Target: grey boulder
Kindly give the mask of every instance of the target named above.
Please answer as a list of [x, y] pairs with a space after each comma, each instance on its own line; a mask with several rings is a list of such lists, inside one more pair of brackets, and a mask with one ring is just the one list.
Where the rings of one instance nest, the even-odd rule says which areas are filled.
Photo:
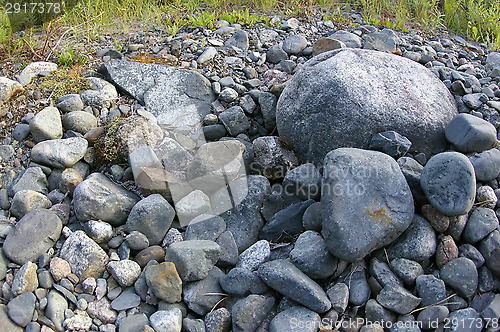
[[446, 125], [458, 113], [455, 100], [444, 84], [428, 69], [406, 58], [369, 50], [347, 48], [323, 53], [306, 62], [288, 83], [278, 101], [277, 110], [277, 127], [281, 138], [295, 149], [302, 162], [313, 162], [318, 165], [328, 152], [338, 147], [352, 147], [367, 148], [371, 138], [377, 133], [389, 130], [393, 130], [408, 138], [413, 143], [411, 152], [423, 152], [428, 155], [443, 151], [446, 146], [444, 131]]
[[67, 168], [71, 167], [84, 157], [85, 153], [87, 152], [88, 144], [87, 140], [81, 137], [71, 137], [73, 138], [61, 139], [55, 139], [41, 142], [35, 145], [31, 151], [31, 158], [34, 162], [51, 167], [58, 168]]

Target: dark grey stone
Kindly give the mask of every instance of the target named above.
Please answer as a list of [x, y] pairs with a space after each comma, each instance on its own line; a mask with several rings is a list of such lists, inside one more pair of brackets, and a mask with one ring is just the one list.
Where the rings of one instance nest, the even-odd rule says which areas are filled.
[[229, 266], [234, 266], [238, 261], [238, 254], [239, 254], [237, 245], [231, 231], [226, 231], [220, 235], [216, 241], [217, 244], [221, 247], [221, 251], [217, 265], [222, 267]]
[[421, 187], [420, 182], [421, 173], [424, 167], [414, 159], [409, 157], [402, 157], [397, 160], [397, 162], [407, 182], [410, 187], [413, 197], [415, 201], [418, 206], [422, 206], [427, 203], [427, 199]]
[[250, 128], [250, 123], [243, 110], [240, 106], [234, 106], [225, 110], [219, 114], [219, 118], [226, 128], [228, 132], [232, 136], [236, 136]]
[[119, 328], [119, 332], [134, 332], [141, 331], [143, 330], [145, 326], [149, 324], [149, 320], [145, 314], [134, 314], [123, 318], [120, 322]]
[[141, 299], [138, 295], [134, 293], [133, 288], [132, 290], [122, 292], [122, 293], [111, 302], [111, 308], [117, 311], [121, 311], [130, 309], [139, 306]]
[[128, 231], [139, 231], [147, 237], [150, 245], [155, 245], [161, 243], [172, 222], [175, 215], [175, 212], [171, 205], [159, 194], [153, 194], [141, 200], [134, 205], [128, 216], [126, 224]]
[[281, 312], [273, 318], [269, 326], [269, 332], [280, 332], [284, 331], [297, 332], [316, 332], [318, 326], [320, 326], [321, 321], [321, 317], [315, 312], [304, 307], [300, 306], [294, 306]]
[[471, 93], [473, 94], [468, 94], [464, 96], [462, 98], [466, 106], [470, 108], [471, 109], [475, 110], [479, 109], [482, 105], [484, 103], [489, 100], [487, 95], [483, 93]]
[[479, 152], [493, 148], [496, 142], [496, 138], [497, 132], [494, 126], [490, 123], [478, 117], [466, 113], [462, 113], [453, 118], [446, 127], [445, 132], [447, 140], [459, 151], [464, 153], [473, 152]]
[[497, 229], [491, 233], [484, 239], [479, 243], [479, 249], [485, 260], [487, 267], [498, 277], [500, 277], [500, 233]]
[[9, 232], [3, 244], [3, 251], [6, 257], [16, 263], [21, 265], [29, 261], [35, 261], [41, 255], [54, 245], [60, 236], [62, 228], [62, 223], [58, 216], [53, 212], [45, 209], [36, 209], [31, 211], [15, 224], [13, 229]]
[[304, 231], [302, 223], [302, 218], [305, 211], [310, 205], [314, 203], [314, 200], [310, 199], [307, 201], [291, 205], [275, 214], [264, 226], [259, 233], [259, 238], [274, 242], [278, 241], [284, 236], [293, 236], [299, 234]]
[[276, 125], [276, 107], [278, 98], [273, 94], [269, 92], [261, 92], [259, 95], [258, 100], [263, 117], [264, 121], [264, 126], [268, 131], [272, 131]]
[[[183, 300], [191, 310], [200, 315], [205, 315], [223, 298], [221, 294], [223, 291], [218, 281], [225, 275], [218, 267], [214, 267], [206, 278], [198, 281], [187, 283], [183, 285]], [[207, 293], [218, 294], [207, 296]]]
[[205, 324], [203, 320], [199, 319], [195, 319], [185, 318], [183, 320], [183, 329], [187, 332], [206, 332]]
[[60, 109], [63, 113], [66, 113], [74, 111], [80, 111], [84, 109], [84, 105], [82, 100], [79, 94], [68, 94], [62, 96], [57, 99], [56, 103], [56, 107]]
[[385, 286], [377, 296], [376, 298], [379, 303], [386, 308], [400, 314], [408, 314], [414, 309], [421, 303], [421, 299], [413, 295], [403, 287], [390, 285], [391, 286]]
[[291, 55], [296, 55], [301, 53], [303, 49], [307, 46], [307, 42], [306, 38], [302, 35], [291, 35], [284, 39], [284, 41], [282, 47], [285, 52]]
[[8, 188], [8, 196], [13, 197], [18, 191], [25, 190], [32, 190], [44, 194], [48, 194], [48, 182], [46, 176], [40, 167], [28, 167], [22, 174], [19, 178], [14, 181]]
[[369, 299], [371, 294], [371, 290], [366, 276], [366, 272], [364, 270], [360, 271], [355, 271], [342, 281], [347, 284], [349, 288], [349, 302], [356, 306], [362, 305], [366, 303]]
[[286, 60], [288, 59], [288, 55], [287, 54], [283, 49], [281, 45], [277, 44], [270, 46], [266, 53], [266, 61], [267, 61], [271, 63], [276, 64], [282, 61], [282, 60]]
[[492, 272], [488, 267], [484, 266], [483, 266], [478, 269], [478, 291], [479, 293], [483, 293], [498, 290], [500, 290], [500, 280], [496, 277], [494, 276]]
[[213, 125], [203, 126], [203, 132], [204, 136], [207, 141], [216, 141], [221, 138], [225, 136], [227, 133], [226, 128], [224, 125], [220, 124], [217, 124]]
[[483, 322], [479, 313], [472, 308], [467, 308], [459, 310], [449, 313], [448, 319], [451, 324], [443, 330], [446, 332], [456, 331], [457, 332], [478, 332], [482, 331], [483, 326]]
[[441, 279], [445, 282], [445, 284], [455, 291], [461, 296], [465, 298], [469, 298], [475, 294], [478, 283], [478, 274], [475, 264], [469, 259], [464, 257], [460, 257], [450, 261], [443, 266], [440, 272]]
[[389, 244], [397, 238], [407, 229], [411, 222], [414, 214], [414, 204], [410, 189], [399, 167], [394, 159], [380, 152], [349, 148], [339, 148], [327, 154], [324, 163], [321, 204], [322, 202], [322, 234], [331, 253], [340, 259], [351, 262], [357, 262], [373, 251]]
[[283, 179], [288, 170], [298, 165], [299, 161], [295, 153], [282, 143], [278, 137], [274, 136], [263, 136], [253, 140], [254, 163], [252, 163], [251, 168], [252, 171], [265, 176], [271, 180]]
[[209, 313], [205, 317], [205, 327], [207, 332], [229, 332], [231, 328], [231, 313], [228, 309], [224, 308], [220, 308]]
[[379, 32], [375, 32], [365, 35], [364, 38], [365, 41], [364, 46], [365, 49], [374, 50], [382, 52], [394, 53], [397, 48], [398, 38], [394, 32], [390, 29], [385, 29]]
[[303, 200], [313, 199], [318, 200], [321, 193], [321, 175], [313, 163], [306, 163], [308, 164], [303, 164], [295, 168], [288, 171], [283, 181], [283, 188], [288, 194], [296, 196]]
[[379, 284], [383, 287], [391, 285], [403, 286], [403, 282], [398, 278], [386, 263], [381, 261], [376, 258], [372, 258], [370, 261], [369, 271], [371, 276], [375, 277]]
[[221, 234], [225, 232], [226, 228], [226, 224], [223, 218], [218, 216], [208, 215], [200, 215], [191, 221], [187, 227], [184, 236], [184, 240], [205, 240], [216, 241]]
[[290, 259], [295, 266], [296, 266], [310, 277], [314, 279], [322, 279], [330, 277], [337, 270], [338, 259], [331, 255], [327, 248], [324, 240], [319, 233], [312, 231], [306, 231], [300, 235], [296, 241], [293, 249], [290, 253]]
[[421, 304], [423, 307], [436, 304], [445, 304], [445, 300], [447, 296], [445, 284], [443, 280], [439, 279], [432, 275], [422, 275], [416, 278], [416, 291], [418, 295], [422, 300]]
[[472, 213], [469, 218], [464, 230], [462, 234], [462, 239], [467, 243], [477, 243], [483, 239], [494, 230], [499, 227], [499, 222], [494, 210], [487, 208], [481, 207], [477, 207]]
[[397, 158], [404, 156], [409, 150], [411, 146], [411, 141], [407, 138], [394, 131], [387, 131], [385, 132], [377, 133], [371, 140], [369, 145], [369, 149], [380, 151], [386, 153], [392, 157]]
[[321, 231], [322, 218], [321, 217], [321, 202], [315, 202], [308, 207], [304, 213], [302, 220], [303, 226], [305, 230], [311, 230], [319, 232]]
[[365, 319], [367, 323], [372, 323], [372, 324], [384, 322], [390, 322], [394, 323], [396, 319], [396, 314], [393, 312], [385, 308], [381, 305], [374, 299], [370, 299], [366, 304], [365, 309]]
[[156, 116], [160, 124], [177, 128], [183, 126], [197, 126], [210, 111], [210, 105], [215, 99], [209, 81], [200, 74], [194, 71], [161, 65], [113, 60], [104, 64], [99, 70], [112, 82], [132, 96], [147, 108], [149, 112]]
[[330, 309], [331, 304], [326, 294], [321, 287], [289, 261], [283, 260], [276, 260], [261, 264], [258, 270], [258, 274], [266, 284], [280, 293], [318, 313], [326, 312]]
[[469, 159], [473, 165], [477, 181], [487, 182], [497, 178], [500, 173], [500, 151], [497, 149], [490, 149], [474, 155], [470, 156]]
[[445, 152], [433, 156], [426, 164], [422, 172], [420, 182], [423, 190], [430, 203], [440, 212], [449, 216], [456, 216], [466, 214], [471, 208], [474, 202], [476, 190], [476, 185], [474, 169], [468, 158], [462, 154], [457, 152]]
[[274, 297], [267, 297], [260, 295], [250, 295], [235, 303], [231, 310], [232, 326], [232, 331], [236, 332], [255, 331], [269, 313], [274, 305], [275, 301]]
[[[446, 144], [444, 130], [445, 126], [457, 113], [456, 103], [445, 85], [431, 72], [413, 61], [393, 55], [369, 50], [347, 48], [323, 53], [305, 63], [288, 83], [278, 101], [277, 108], [277, 126], [280, 137], [294, 148], [302, 162], [312, 162], [318, 165], [329, 151], [341, 147], [367, 148], [372, 137], [379, 132], [393, 130], [408, 138], [413, 143], [411, 152], [423, 152], [428, 155], [445, 150]], [[371, 86], [370, 93], [366, 93], [366, 86]]]
[[332, 304], [332, 309], [339, 313], [343, 313], [346, 309], [348, 305], [349, 299], [349, 287], [345, 283], [339, 282], [333, 286], [328, 288], [326, 293]]
[[240, 297], [247, 296], [251, 294], [262, 294], [268, 290], [268, 287], [255, 272], [252, 271], [245, 268], [236, 267], [231, 270], [226, 276], [222, 277], [219, 281], [222, 288], [228, 293], [235, 296]]
[[391, 266], [396, 274], [405, 284], [409, 285], [413, 285], [417, 277], [424, 274], [424, 270], [422, 266], [418, 263], [414, 261], [404, 258], [397, 258], [391, 261]]
[[433, 306], [426, 308], [419, 313], [417, 319], [422, 325], [422, 329], [427, 330], [431, 330], [437, 326], [445, 321], [449, 314], [449, 309], [445, 306], [440, 305], [436, 306]]

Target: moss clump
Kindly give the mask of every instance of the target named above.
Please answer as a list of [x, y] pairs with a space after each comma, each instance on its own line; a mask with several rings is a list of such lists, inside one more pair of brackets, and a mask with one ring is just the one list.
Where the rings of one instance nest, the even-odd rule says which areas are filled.
[[176, 65], [178, 61], [176, 57], [174, 56], [168, 57], [163, 57], [153, 56], [148, 53], [141, 53], [141, 54], [132, 59], [131, 61], [135, 62], [144, 63], [154, 64], [167, 65], [175, 66]]
[[55, 100], [64, 95], [74, 93], [78, 93], [82, 90], [85, 90], [89, 88], [86, 81], [83, 67], [79, 66], [75, 66], [71, 68], [60, 68], [51, 75], [47, 77], [41, 78], [35, 88], [43, 93], [52, 94], [52, 98]]
[[123, 116], [116, 117], [104, 124], [104, 132], [94, 141], [94, 145], [96, 153], [96, 160], [97, 164], [101, 165], [118, 164], [124, 162], [123, 158], [119, 150], [119, 140], [116, 134], [121, 125], [126, 117], [122, 115]]

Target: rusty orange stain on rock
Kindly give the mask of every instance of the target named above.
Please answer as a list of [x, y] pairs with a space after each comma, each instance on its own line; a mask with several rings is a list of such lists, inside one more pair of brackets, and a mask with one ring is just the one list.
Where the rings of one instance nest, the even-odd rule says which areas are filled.
[[369, 208], [366, 209], [367, 214], [378, 222], [383, 222], [392, 223], [394, 222], [389, 216], [388, 210], [383, 206], [378, 209], [372, 211], [371, 212]]

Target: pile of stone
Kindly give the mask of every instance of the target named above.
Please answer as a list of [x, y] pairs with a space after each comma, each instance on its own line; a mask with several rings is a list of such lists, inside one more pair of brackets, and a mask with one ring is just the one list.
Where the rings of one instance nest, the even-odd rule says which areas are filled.
[[[488, 52], [457, 37], [432, 40], [365, 25], [346, 31], [334, 31], [326, 21], [319, 27], [292, 19], [281, 22], [281, 30], [260, 26], [250, 30], [220, 22], [218, 31], [196, 30], [167, 41], [169, 56], [177, 58], [182, 68], [126, 61], [142, 48], [135, 41], [125, 56], [115, 51], [99, 52], [105, 63], [87, 79], [91, 89], [62, 97], [36, 114], [26, 115], [14, 130], [11, 140], [0, 146], [0, 239], [0, 277], [1, 283], [0, 326], [7, 331], [276, 331], [466, 331], [497, 330], [500, 313], [500, 230], [498, 221], [500, 160], [497, 137], [500, 120], [500, 53]], [[55, 70], [47, 63], [35, 63], [4, 91], [10, 96], [34, 77]], [[122, 163], [102, 167], [99, 139], [112, 147]], [[118, 104], [119, 91], [133, 97], [142, 106]], [[32, 149], [18, 159], [20, 142]], [[209, 46], [201, 47], [201, 36], [208, 37]]]

